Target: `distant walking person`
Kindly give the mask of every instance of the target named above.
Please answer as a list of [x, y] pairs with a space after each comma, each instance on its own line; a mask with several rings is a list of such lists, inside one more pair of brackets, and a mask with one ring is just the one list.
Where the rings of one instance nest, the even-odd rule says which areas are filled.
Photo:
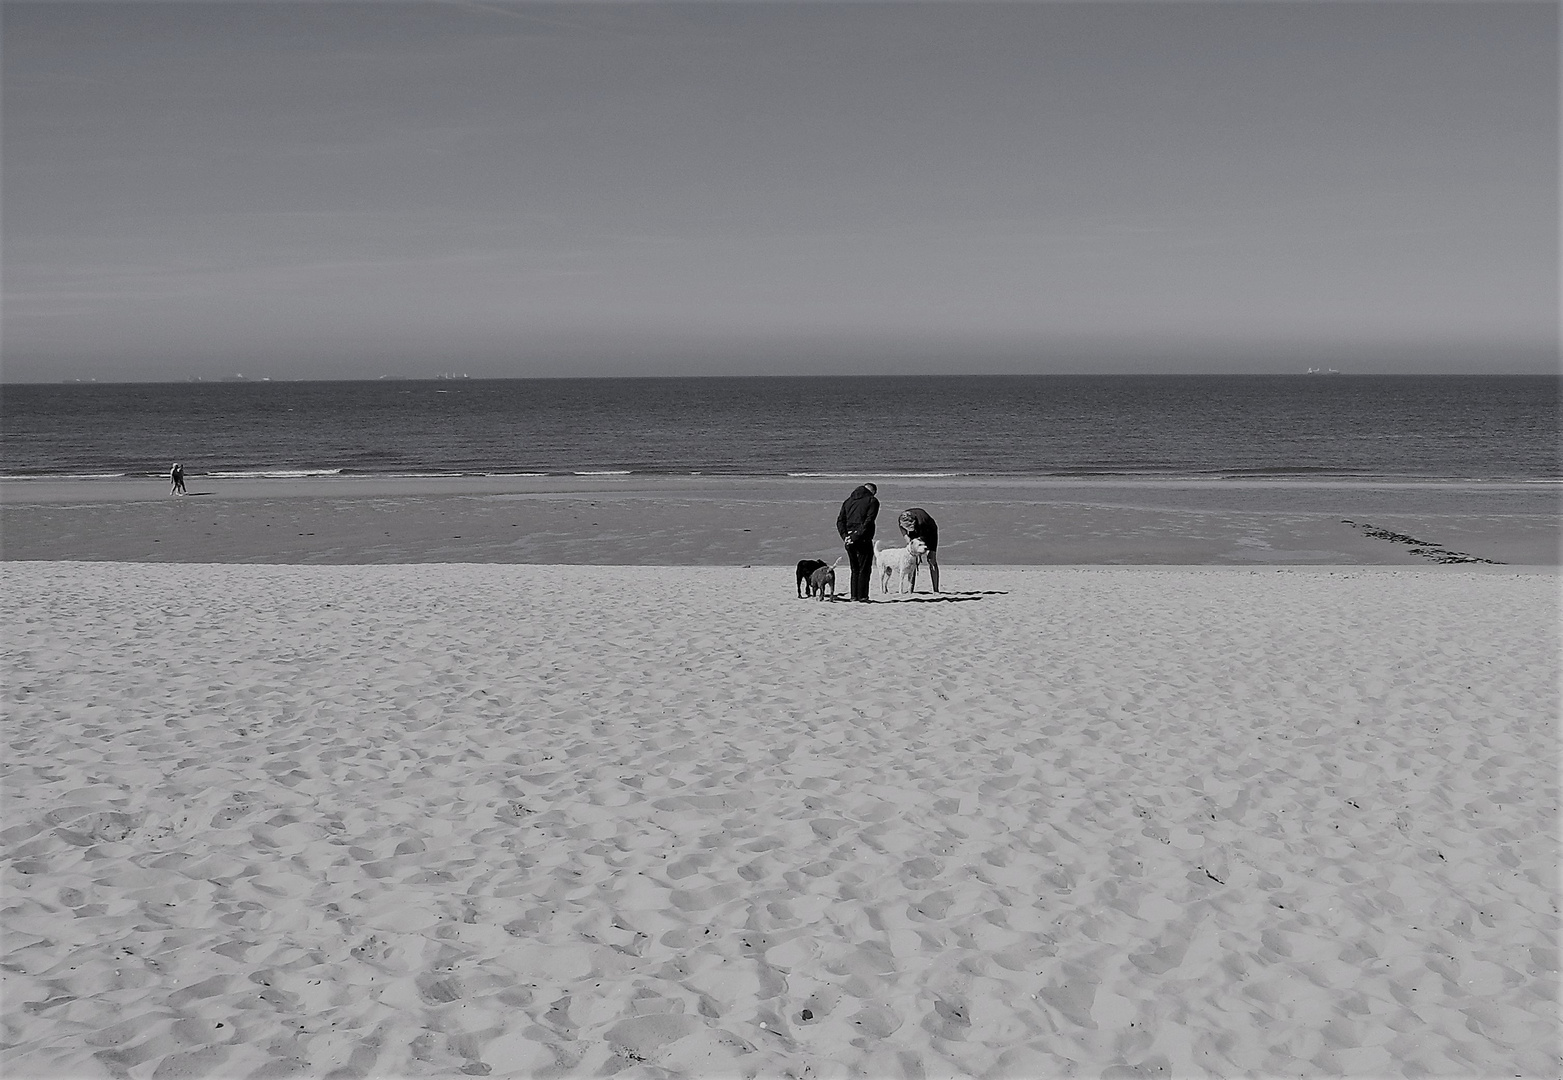
[[901, 533], [909, 540], [920, 539], [925, 543], [927, 549], [925, 558], [928, 564], [933, 590], [936, 594], [939, 590], [939, 568], [936, 556], [938, 541], [938, 528], [936, 523], [926, 510], [919, 507], [907, 509], [899, 515], [898, 526]]
[[171, 488], [170, 495], [182, 495], [186, 494], [184, 471], [181, 464], [175, 462], [170, 470]]
[[842, 505], [837, 521], [838, 532], [844, 543], [851, 571], [850, 598], [854, 601], [868, 602], [874, 559], [873, 539], [879, 503], [876, 497], [877, 487], [871, 482], [855, 488]]

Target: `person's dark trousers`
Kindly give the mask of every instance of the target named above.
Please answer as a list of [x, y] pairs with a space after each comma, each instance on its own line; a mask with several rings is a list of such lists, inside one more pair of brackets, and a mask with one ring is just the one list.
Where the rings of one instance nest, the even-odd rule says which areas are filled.
[[852, 600], [869, 600], [869, 590], [874, 560], [874, 550], [871, 541], [861, 541], [846, 546], [850, 569], [850, 594]]

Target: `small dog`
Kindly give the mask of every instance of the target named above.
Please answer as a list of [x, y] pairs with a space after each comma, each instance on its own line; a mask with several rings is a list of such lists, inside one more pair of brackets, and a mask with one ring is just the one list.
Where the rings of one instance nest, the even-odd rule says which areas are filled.
[[898, 576], [898, 593], [905, 591], [915, 592], [917, 571], [927, 551], [926, 543], [919, 539], [911, 539], [905, 548], [881, 549], [879, 540], [875, 540], [875, 567], [881, 580], [882, 592], [886, 593], [892, 576]]
[[825, 588], [829, 588], [830, 599], [834, 600], [835, 594], [835, 568], [842, 560], [838, 557], [834, 564], [822, 566], [811, 573], [809, 580], [809, 592], [822, 602], [826, 599]]
[[814, 596], [814, 591], [811, 581], [811, 576], [814, 572], [827, 566], [823, 560], [807, 559], [798, 562], [796, 570], [797, 578], [797, 594], [799, 599]]

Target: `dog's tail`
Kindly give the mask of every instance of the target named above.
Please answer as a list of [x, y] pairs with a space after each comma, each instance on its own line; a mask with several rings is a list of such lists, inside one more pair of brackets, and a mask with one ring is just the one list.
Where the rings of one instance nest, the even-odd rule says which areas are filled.
[[835, 569], [840, 563], [845, 556], [838, 556], [835, 561], [831, 565], [831, 569]]

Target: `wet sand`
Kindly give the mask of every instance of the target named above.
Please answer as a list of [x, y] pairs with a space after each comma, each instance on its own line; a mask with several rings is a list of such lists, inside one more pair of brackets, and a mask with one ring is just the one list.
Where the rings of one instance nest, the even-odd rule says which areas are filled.
[[[834, 512], [856, 481], [840, 478], [411, 478], [241, 479], [190, 477], [188, 498], [169, 498], [166, 482], [151, 480], [7, 481], [0, 486], [0, 549], [7, 560], [51, 559], [176, 562], [351, 563], [460, 562], [631, 565], [781, 565], [837, 553]], [[905, 506], [926, 506], [941, 524], [941, 565], [1428, 565], [1415, 546], [1374, 537], [1367, 527], [1424, 542], [1428, 548], [1517, 565], [1558, 565], [1563, 531], [1557, 485], [1329, 484], [1298, 482], [1120, 482], [1007, 479], [960, 480], [880, 478], [881, 534], [894, 541], [893, 515]]]

